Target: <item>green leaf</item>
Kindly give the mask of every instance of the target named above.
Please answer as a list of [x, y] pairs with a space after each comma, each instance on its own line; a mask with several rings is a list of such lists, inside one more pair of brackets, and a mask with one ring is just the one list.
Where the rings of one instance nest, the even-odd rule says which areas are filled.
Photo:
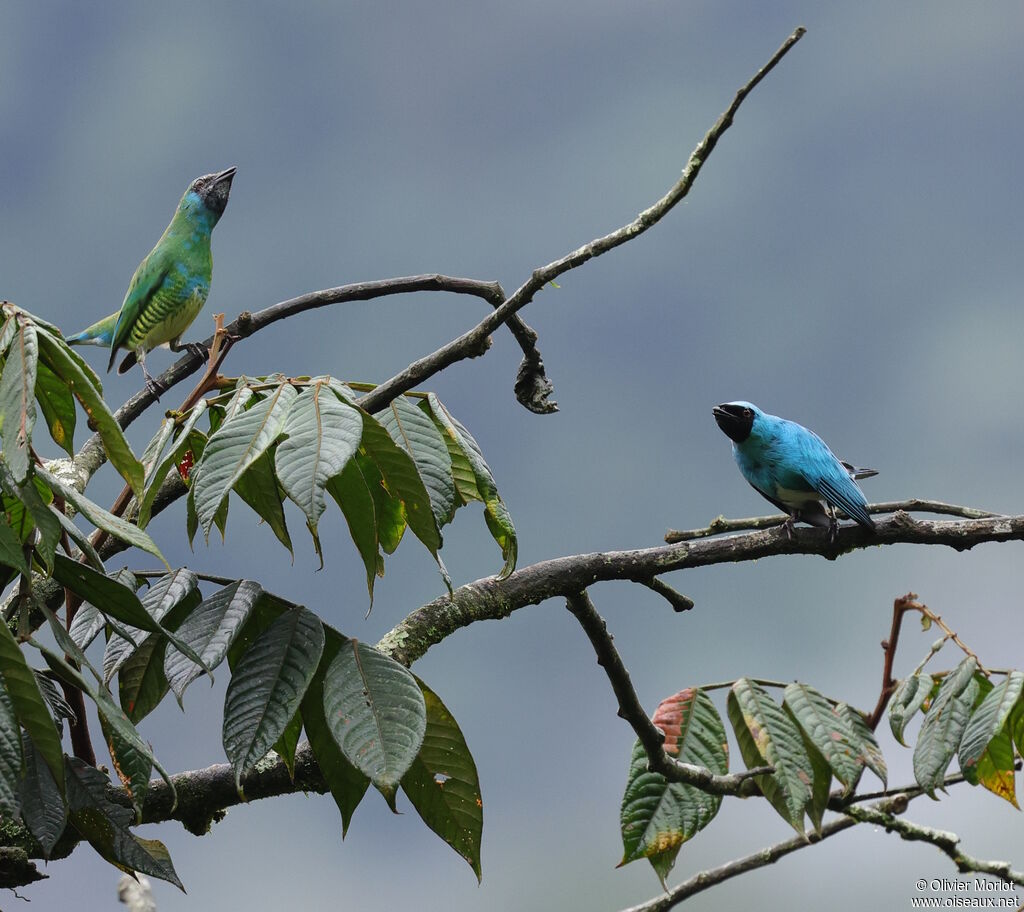
[[167, 642], [165, 638], [152, 636], [130, 654], [119, 670], [118, 681], [118, 697], [120, 705], [131, 722], [137, 724], [157, 707], [170, 688], [164, 670], [164, 665]]
[[[121, 739], [135, 751], [146, 757], [175, 794], [176, 803], [176, 790], [168, 772], [156, 758], [149, 745], [141, 737], [131, 722], [113, 699], [108, 690], [100, 684], [96, 686], [62, 655], [41, 644], [37, 640], [32, 640], [53, 672], [63, 680], [80, 689], [92, 699], [103, 722]], [[68, 637], [60, 647], [72, 646], [70, 657], [83, 666], [89, 664], [83, 653], [75, 650]]]
[[784, 690], [784, 705], [790, 712], [792, 717], [844, 787], [844, 795], [851, 795], [865, 767], [858, 746], [858, 740], [847, 721], [826, 698], [810, 685], [792, 682]]
[[[504, 579], [515, 569], [518, 549], [517, 536], [511, 517], [499, 494], [492, 474], [477, 443], [467, 429], [451, 415], [434, 394], [428, 394], [428, 405], [434, 418], [443, 428], [450, 443], [461, 449], [474, 474], [477, 491], [484, 504], [486, 526], [500, 548], [505, 564], [497, 578]], [[463, 487], [463, 493], [468, 493], [468, 487]]]
[[156, 841], [142, 840], [132, 834], [129, 827], [133, 814], [126, 808], [107, 799], [108, 778], [104, 775], [76, 758], [68, 758], [68, 799], [72, 824], [103, 858], [123, 870], [143, 873], [174, 884], [184, 891], [164, 846]]
[[294, 782], [295, 753], [302, 730], [302, 721], [301, 714], [297, 712], [273, 746], [273, 750], [279, 755], [288, 770], [290, 779]]
[[770, 698], [766, 691], [746, 678], [740, 678], [731, 688], [728, 698], [728, 714], [737, 738], [741, 754], [748, 769], [763, 765], [774, 766], [774, 774], [756, 776], [755, 780], [765, 796], [780, 815], [799, 833], [803, 834], [803, 814], [813, 800], [814, 767], [805, 750], [801, 733], [787, 713]]
[[987, 694], [972, 715], [964, 731], [959, 748], [959, 765], [966, 779], [973, 784], [979, 784], [1018, 807], [1015, 791], [1014, 756], [1011, 733], [1007, 723], [1020, 700], [1024, 684], [1024, 672], [1012, 671]]
[[304, 727], [316, 761], [342, 816], [343, 829], [342, 836], [346, 834], [353, 814], [369, 786], [369, 779], [346, 759], [332, 736], [324, 711], [323, 685], [326, 672], [341, 649], [349, 640], [331, 627], [324, 625], [325, 637], [325, 647], [317, 670], [310, 682], [301, 704], [301, 714]]
[[424, 822], [470, 864], [479, 881], [481, 877], [480, 851], [483, 821], [482, 797], [476, 767], [460, 728], [439, 697], [420, 679], [416, 678], [425, 702], [426, 724], [424, 739], [419, 752], [401, 781], [401, 787]]
[[135, 811], [135, 822], [141, 824], [143, 803], [147, 791], [152, 768], [152, 763], [150, 758], [136, 750], [132, 744], [121, 737], [119, 733], [101, 715], [101, 726], [115, 772], [129, 796]]
[[[673, 866], [681, 846], [709, 824], [719, 810], [723, 796], [710, 794], [692, 786], [667, 781], [663, 775], [648, 769], [649, 757], [638, 739], [633, 746], [627, 782], [621, 805], [620, 820], [624, 851], [620, 866], [642, 858], [648, 858], [663, 885]], [[728, 747], [723, 723], [710, 697], [698, 688], [688, 688], [662, 701], [651, 719], [665, 734], [665, 752], [680, 761], [706, 767], [719, 775], [728, 772]]]
[[18, 806], [17, 791], [22, 769], [23, 759], [21, 731], [11, 698], [5, 690], [0, 689], [0, 814], [9, 819], [17, 814]]
[[914, 751], [913, 760], [915, 777], [918, 783], [928, 794], [933, 796], [934, 790], [942, 787], [946, 771], [953, 756], [957, 751], [972, 710], [979, 686], [974, 679], [977, 663], [973, 656], [968, 656], [949, 674], [944, 678], [923, 722]]
[[[235, 491], [249, 507], [253, 509], [267, 524], [289, 552], [293, 553], [292, 545], [287, 528], [281, 488], [274, 474], [274, 446], [266, 451], [248, 468], [235, 485]], [[317, 541], [317, 549], [319, 553], [319, 545]]]
[[323, 382], [314, 382], [292, 401], [282, 430], [286, 437], [277, 448], [275, 463], [278, 478], [287, 495], [305, 514], [311, 534], [316, 538], [319, 520], [326, 507], [324, 492], [329, 479], [339, 474], [355, 453], [362, 435], [362, 417], [359, 410], [344, 402]]
[[858, 759], [879, 778], [883, 784], [887, 787], [887, 769], [883, 755], [873, 732], [868, 725], [863, 714], [858, 710], [844, 703], [838, 703], [835, 710], [846, 722], [855, 739], [854, 743], [858, 751]]
[[362, 444], [368, 456], [373, 460], [380, 472], [389, 494], [401, 500], [405, 508], [405, 517], [410, 529], [436, 559], [442, 540], [432, 509], [428, 492], [411, 457], [393, 441], [386, 429], [371, 416], [364, 413]]
[[[180, 463], [185, 453], [191, 446], [190, 440], [194, 426], [207, 409], [206, 400], [201, 400], [189, 413], [173, 446], [168, 454], [154, 467], [148, 473], [145, 482], [145, 492], [139, 503], [138, 524], [140, 528], [145, 528], [151, 517], [152, 507], [157, 493], [171, 468]], [[164, 421], [170, 422], [171, 418]]]
[[133, 524], [97, 505], [72, 486], [68, 485], [42, 468], [37, 466], [36, 474], [44, 480], [54, 492], [77, 509], [79, 513], [97, 528], [126, 543], [153, 555], [166, 564], [166, 561], [155, 543], [148, 534]]
[[382, 572], [383, 562], [379, 552], [375, 503], [360, 469], [358, 459], [352, 459], [345, 466], [341, 473], [328, 481], [326, 489], [337, 503], [344, 515], [352, 538], [363, 561], [366, 572], [366, 579], [370, 602], [372, 608], [374, 583], [378, 571]]
[[[215, 669], [226, 656], [229, 648], [246, 623], [263, 593], [262, 589], [257, 583], [247, 580], [239, 580], [218, 591], [202, 602], [179, 627], [177, 633], [180, 640], [187, 643], [209, 669]], [[203, 668], [187, 656], [173, 648], [167, 651], [164, 664], [165, 675], [180, 704], [186, 687], [203, 673]]]
[[[148, 616], [165, 630], [174, 630], [199, 602], [201, 597], [198, 588], [198, 577], [190, 570], [181, 567], [157, 579], [141, 599], [141, 603]], [[129, 629], [131, 641], [115, 635], [108, 641], [103, 660], [104, 682], [108, 683], [123, 665], [148, 639], [151, 631], [143, 629]], [[174, 622], [160, 623], [176, 614]], [[163, 663], [161, 655], [160, 664], [161, 670]], [[152, 658], [152, 650], [148, 652]]]
[[123, 623], [149, 632], [159, 632], [161, 628], [158, 622], [151, 617], [134, 591], [113, 578], [100, 573], [59, 553], [55, 558], [53, 575], [58, 582], [101, 610], [103, 614]]
[[392, 495], [385, 485], [383, 477], [376, 463], [367, 455], [361, 452], [356, 455], [355, 460], [368, 490], [373, 498], [377, 537], [382, 551], [386, 554], [393, 554], [402, 540], [407, 525], [404, 505], [400, 498]]
[[259, 456], [272, 445], [280, 434], [290, 405], [297, 395], [294, 387], [287, 383], [283, 383], [264, 398], [257, 402], [249, 409], [228, 418], [208, 440], [202, 458], [196, 468], [192, 489], [199, 525], [208, 540], [216, 516], [237, 481]]
[[440, 432], [428, 415], [412, 404], [403, 396], [399, 396], [383, 410], [374, 416], [387, 430], [394, 441], [411, 456], [428, 493], [438, 529], [450, 522], [456, 510], [456, 488], [452, 473], [452, 461], [445, 442]]
[[16, 481], [20, 483], [27, 478], [30, 467], [30, 449], [32, 433], [36, 417], [34, 396], [38, 358], [38, 344], [35, 326], [29, 321], [17, 316], [14, 336], [0, 375], [0, 440], [5, 459]]
[[85, 372], [78, 356], [71, 352], [66, 343], [41, 330], [38, 334], [41, 359], [59, 379], [64, 382], [78, 401], [98, 431], [111, 464], [130, 486], [136, 497], [140, 497], [143, 489], [144, 477], [143, 467], [130, 448], [117, 421], [113, 417], [102, 398], [100, 389]]
[[[72, 639], [79, 648], [84, 651], [107, 624], [107, 619], [98, 610], [95, 606], [88, 602], [84, 602], [75, 613], [69, 632]], [[125, 567], [113, 573], [111, 578], [118, 582], [131, 588], [133, 592], [138, 588], [138, 582], [132, 573]], [[127, 633], [126, 629], [118, 625], [120, 629]]]
[[[61, 526], [56, 513], [42, 497], [52, 498], [42, 481], [31, 477], [22, 483], [16, 483], [0, 452], [0, 487], [16, 499], [15, 503], [5, 506], [12, 529], [20, 536], [22, 542], [28, 542], [33, 528], [39, 531], [39, 537], [35, 545], [36, 555], [48, 571], [52, 570], [56, 549], [61, 533]], [[37, 485], [43, 485], [43, 493]]]
[[35, 390], [36, 398], [42, 412], [52, 439], [59, 446], [70, 456], [74, 457], [74, 433], [76, 425], [76, 411], [74, 399], [68, 387], [43, 363], [38, 363]]
[[919, 673], [914, 673], [902, 681], [897, 687], [889, 704], [888, 713], [891, 730], [897, 741], [903, 746], [907, 746], [904, 737], [905, 727], [921, 708], [931, 692], [933, 681], [932, 676]]
[[332, 736], [347, 759], [374, 783], [393, 809], [396, 789], [418, 753], [423, 742], [426, 724], [426, 711], [424, 698], [414, 677], [406, 668], [373, 648], [352, 639], [345, 643], [327, 670], [324, 682], [324, 711]]
[[63, 795], [47, 763], [26, 732], [21, 734], [24, 754], [24, 774], [19, 784], [18, 794], [22, 819], [29, 831], [40, 844], [44, 858], [48, 859], [67, 823], [67, 809]]
[[19, 722], [30, 736], [50, 770], [59, 789], [63, 792], [64, 782], [64, 765], [61, 741], [57, 728], [32, 670], [27, 663], [21, 649], [11, 633], [6, 623], [0, 623], [0, 676]]
[[317, 668], [324, 646], [323, 628], [318, 618], [304, 608], [296, 608], [281, 615], [258, 637], [239, 660], [226, 693], [223, 726], [223, 742], [226, 753], [235, 771], [236, 787], [240, 787], [241, 777], [263, 758], [282, 735], [299, 708], [303, 696]]
[[14, 531], [6, 521], [6, 517], [0, 514], [0, 563], [26, 575], [30, 572], [25, 556], [22, 545]]

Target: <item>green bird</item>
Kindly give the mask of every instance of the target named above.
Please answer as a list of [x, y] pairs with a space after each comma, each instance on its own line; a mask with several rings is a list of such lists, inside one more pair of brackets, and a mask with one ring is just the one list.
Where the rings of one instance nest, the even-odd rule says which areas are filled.
[[130, 283], [120, 310], [67, 339], [70, 344], [110, 345], [110, 358], [107, 370], [112, 368], [118, 348], [129, 352], [117, 370], [124, 374], [137, 360], [143, 370], [147, 386], [157, 395], [162, 389], [147, 370], [144, 361], [146, 353], [165, 344], [174, 352], [189, 350], [201, 357], [206, 357], [206, 349], [198, 343], [180, 343], [181, 336], [199, 314], [208, 296], [212, 272], [211, 233], [225, 209], [236, 168], [232, 167], [221, 172], [202, 176], [194, 180], [185, 192], [169, 225], [150, 253], [140, 263]]

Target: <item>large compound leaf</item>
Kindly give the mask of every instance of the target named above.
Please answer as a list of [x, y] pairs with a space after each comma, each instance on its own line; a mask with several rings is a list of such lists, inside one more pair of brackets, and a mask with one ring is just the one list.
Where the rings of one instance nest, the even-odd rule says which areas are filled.
[[1016, 806], [1014, 762], [1014, 747], [1007, 722], [1019, 704], [1024, 684], [1024, 672], [1012, 671], [987, 694], [972, 715], [964, 731], [959, 748], [959, 765], [965, 777], [974, 784], [979, 784]]
[[278, 478], [287, 495], [304, 513], [312, 535], [316, 538], [319, 520], [326, 507], [325, 490], [328, 480], [339, 474], [355, 453], [362, 435], [362, 417], [359, 410], [342, 401], [326, 383], [317, 380], [302, 392], [291, 404], [283, 428], [285, 438], [277, 448], [275, 462]]
[[[620, 810], [620, 820], [624, 851], [620, 866], [643, 857], [648, 858], [663, 885], [683, 844], [711, 822], [718, 811], [722, 798], [685, 784], [668, 782], [663, 775], [648, 769], [649, 757], [638, 739], [633, 746], [627, 783]], [[697, 688], [688, 688], [661, 702], [651, 720], [665, 733], [665, 752], [679, 761], [706, 767], [718, 775], [728, 772], [728, 749], [724, 726], [716, 708], [708, 695]]]
[[59, 789], [63, 792], [64, 782], [64, 762], [61, 741], [56, 725], [38, 685], [35, 675], [27, 663], [21, 648], [11, 633], [6, 623], [0, 623], [0, 676], [19, 722], [32, 739], [41, 756], [48, 766]]
[[282, 735], [298, 710], [303, 696], [317, 668], [324, 646], [324, 632], [319, 619], [305, 608], [297, 608], [284, 613], [269, 625], [241, 656], [236, 666], [225, 697], [223, 740], [226, 753], [235, 771], [236, 787], [240, 787], [241, 777], [265, 756]]
[[33, 324], [22, 316], [16, 316], [13, 339], [0, 375], [0, 439], [5, 459], [16, 481], [20, 483], [27, 478], [30, 467], [30, 449], [32, 433], [36, 417], [34, 393], [36, 384], [38, 349], [36, 330]]
[[938, 691], [929, 708], [919, 733], [913, 756], [914, 771], [917, 782], [931, 796], [935, 789], [942, 787], [947, 768], [958, 748], [972, 711], [979, 686], [974, 677], [978, 664], [973, 656], [968, 656], [951, 673], [944, 677]]
[[38, 333], [41, 360], [71, 391], [79, 402], [98, 432], [111, 463], [129, 485], [136, 497], [141, 497], [144, 481], [144, 468], [130, 448], [119, 425], [104, 402], [99, 388], [86, 373], [79, 361], [63, 341], [56, 338], [41, 329]]
[[774, 766], [775, 773], [757, 776], [755, 780], [765, 796], [782, 817], [799, 833], [804, 834], [803, 819], [805, 810], [813, 804], [813, 786], [815, 770], [804, 746], [801, 733], [789, 716], [762, 688], [746, 678], [740, 678], [731, 688], [728, 698], [728, 714], [738, 741], [741, 754], [748, 769], [763, 765]]
[[318, 765], [342, 816], [342, 836], [346, 834], [353, 814], [369, 786], [369, 779], [346, 759], [333, 737], [325, 715], [323, 686], [326, 673], [339, 651], [349, 640], [329, 626], [324, 625], [325, 645], [319, 666], [308, 687], [301, 704], [302, 722]]
[[394, 809], [395, 790], [418, 754], [425, 734], [426, 712], [424, 697], [413, 675], [406, 668], [382, 653], [353, 639], [344, 644], [327, 670], [324, 682], [324, 711], [332, 736], [347, 759], [373, 782]]
[[426, 727], [423, 743], [411, 766], [401, 780], [402, 788], [425, 823], [470, 864], [479, 881], [481, 877], [480, 851], [483, 820], [482, 798], [476, 767], [458, 724], [436, 694], [423, 682], [416, 678], [424, 698], [426, 710]]
[[439, 529], [451, 521], [456, 509], [456, 488], [452, 473], [452, 461], [443, 437], [429, 416], [413, 405], [403, 396], [399, 396], [374, 417], [387, 429], [393, 440], [411, 456], [428, 493], [434, 517]]
[[250, 408], [227, 419], [208, 440], [193, 481], [192, 492], [199, 525], [207, 539], [217, 516], [236, 482], [260, 455], [273, 444], [281, 432], [288, 411], [297, 394], [295, 388], [287, 383], [283, 383]]

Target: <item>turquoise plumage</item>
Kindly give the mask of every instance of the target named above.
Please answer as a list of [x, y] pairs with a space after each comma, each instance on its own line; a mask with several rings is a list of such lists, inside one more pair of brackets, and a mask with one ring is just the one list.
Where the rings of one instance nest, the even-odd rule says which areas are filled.
[[211, 233], [226, 208], [235, 168], [231, 167], [221, 172], [202, 176], [193, 181], [185, 192], [169, 225], [153, 249], [141, 262], [130, 283], [120, 310], [66, 340], [72, 344], [101, 344], [110, 346], [109, 372], [119, 348], [130, 352], [119, 366], [118, 373], [126, 372], [137, 360], [142, 367], [148, 386], [156, 392], [161, 391], [144, 364], [145, 354], [163, 344], [176, 352], [185, 349], [206, 351], [196, 343], [179, 344], [181, 336], [198, 315], [208, 296], [212, 273]]

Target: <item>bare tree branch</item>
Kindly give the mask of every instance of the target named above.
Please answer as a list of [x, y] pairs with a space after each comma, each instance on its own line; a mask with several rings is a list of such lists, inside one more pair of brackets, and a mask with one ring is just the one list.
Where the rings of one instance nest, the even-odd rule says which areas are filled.
[[702, 539], [644, 549], [583, 554], [547, 560], [519, 569], [502, 581], [492, 576], [464, 585], [414, 611], [381, 640], [397, 659], [408, 665], [456, 630], [476, 621], [503, 618], [524, 606], [538, 604], [550, 598], [568, 597], [600, 581], [625, 580], [646, 584], [649, 580], [671, 571], [792, 554], [818, 554], [832, 561], [847, 552], [882, 545], [905, 544], [945, 545], [962, 552], [982, 543], [1024, 539], [1024, 515], [967, 520], [916, 520], [901, 510], [877, 524], [874, 534], [854, 524], [841, 526], [833, 542], [827, 529], [797, 528], [791, 540], [780, 527], [723, 537]]
[[647, 753], [650, 770], [660, 774], [670, 781], [688, 784], [713, 794], [749, 796], [761, 793], [752, 777], [774, 772], [774, 767], [761, 767], [735, 774], [717, 775], [708, 768], [682, 762], [668, 755], [664, 747], [665, 733], [655, 726], [645, 712], [633, 687], [628, 672], [617, 651], [604, 621], [597, 612], [586, 590], [568, 596], [566, 601], [569, 611], [574, 615], [589, 638], [597, 656], [598, 663], [605, 671], [619, 704], [618, 716], [630, 724]]
[[[783, 514], [773, 516], [730, 519], [720, 516], [716, 518], [705, 528], [685, 531], [669, 529], [663, 539], [670, 544], [731, 532], [769, 528], [779, 525], [787, 519]], [[904, 501], [882, 502], [868, 505], [868, 512], [874, 515], [891, 513], [901, 510], [905, 512], [926, 512], [972, 519], [993, 518], [1003, 515], [970, 507], [951, 504], [939, 501], [918, 499]]]
[[961, 873], [978, 873], [990, 875], [1008, 883], [1024, 887], [1024, 872], [1014, 870], [1008, 862], [979, 859], [962, 852], [959, 847], [960, 837], [953, 833], [919, 825], [897, 817], [887, 810], [877, 806], [854, 805], [845, 809], [843, 813], [857, 821], [884, 827], [887, 832], [895, 832], [906, 841], [921, 841], [931, 843], [951, 859]]

